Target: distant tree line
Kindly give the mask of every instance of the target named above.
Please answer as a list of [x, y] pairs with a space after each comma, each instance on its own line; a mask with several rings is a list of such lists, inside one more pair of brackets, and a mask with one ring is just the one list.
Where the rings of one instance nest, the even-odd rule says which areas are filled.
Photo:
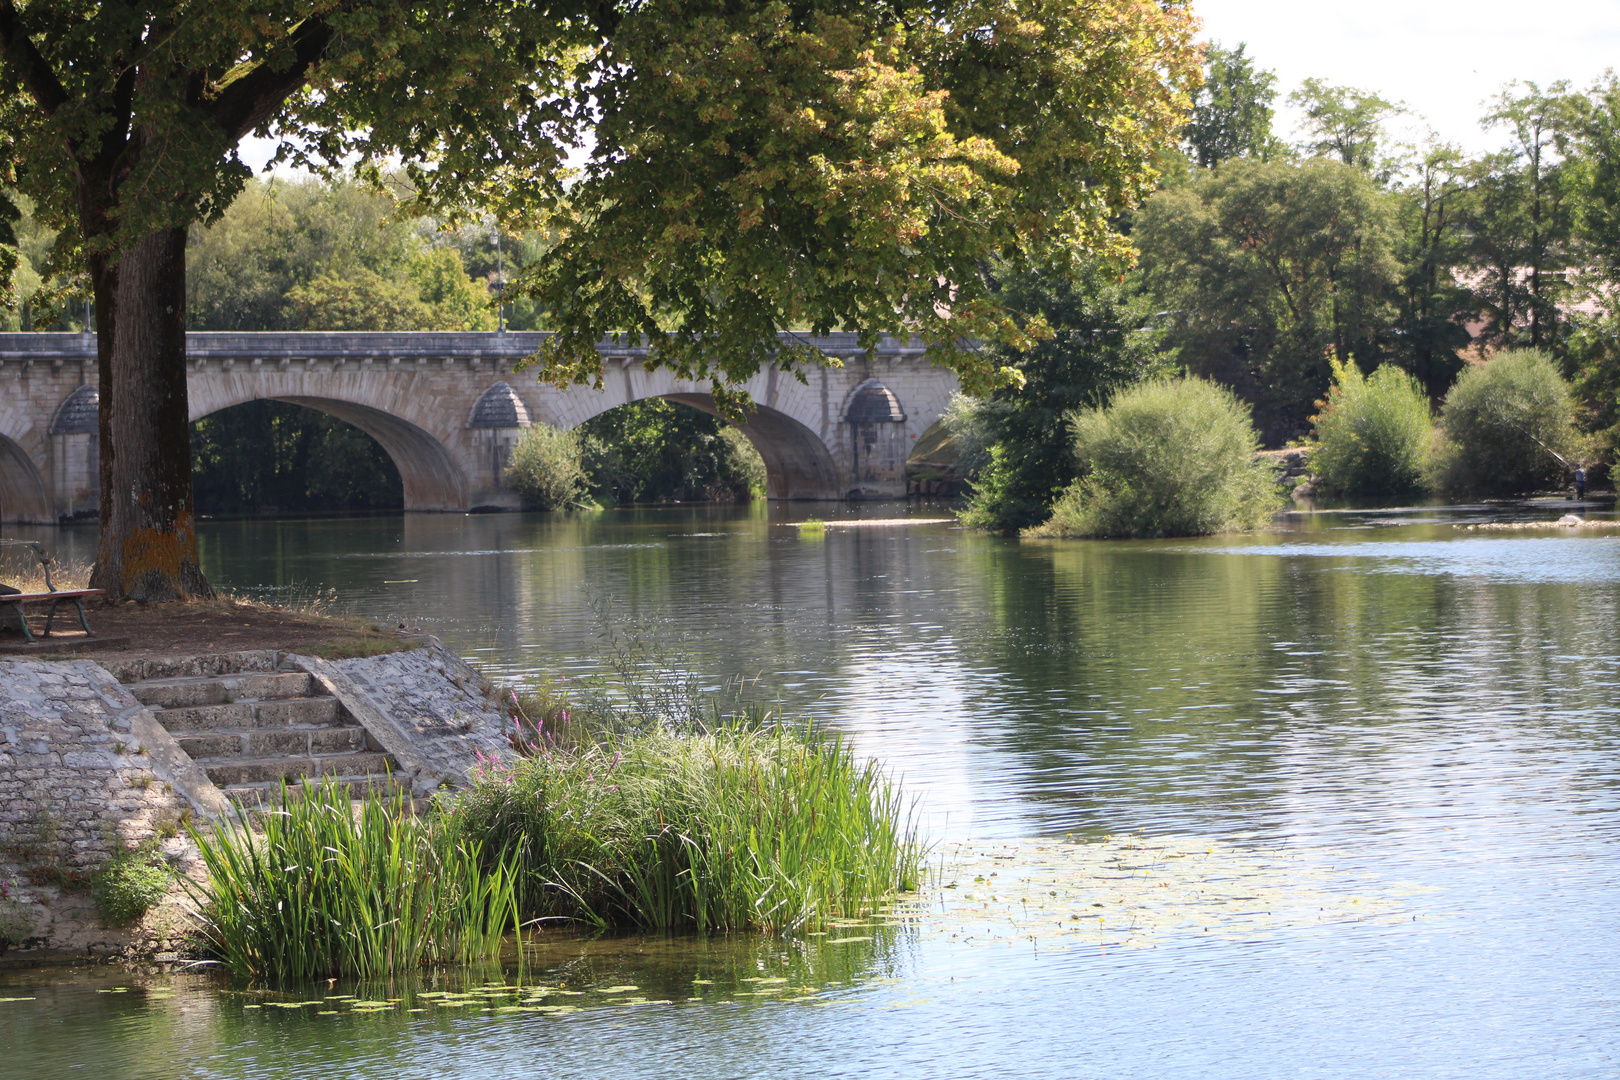
[[[1437, 409], [1462, 371], [1501, 350], [1535, 349], [1573, 386], [1572, 407], [1585, 454], [1610, 458], [1620, 438], [1620, 83], [1611, 72], [1588, 88], [1511, 83], [1490, 104], [1482, 123], [1503, 138], [1501, 150], [1471, 156], [1432, 133], [1404, 142], [1400, 133], [1417, 122], [1402, 105], [1369, 91], [1308, 80], [1288, 97], [1304, 116], [1302, 139], [1291, 145], [1274, 132], [1275, 78], [1238, 47], [1210, 46], [1179, 151], [1163, 157], [1160, 188], [1117, 225], [1140, 252], [1135, 267], [1095, 264], [1064, 272], [1010, 274], [1003, 285], [1030, 318], [1045, 317], [1056, 336], [1024, 352], [1001, 351], [1026, 382], [957, 406], [950, 419], [971, 478], [969, 522], [1003, 532], [1036, 527], [1086, 467], [1073, 446], [1075, 410], [1102, 407], [1119, 389], [1179, 372], [1225, 384], [1250, 406], [1261, 441], [1271, 447], [1307, 437], [1326, 408], [1335, 370], [1393, 368], [1414, 379], [1430, 409]], [[1431, 468], [1429, 486], [1460, 491], [1454, 461], [1443, 484]]]

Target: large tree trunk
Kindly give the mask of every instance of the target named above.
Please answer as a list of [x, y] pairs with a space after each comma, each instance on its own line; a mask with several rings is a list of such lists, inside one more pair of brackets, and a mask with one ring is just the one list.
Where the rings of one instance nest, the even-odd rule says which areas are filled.
[[200, 569], [193, 508], [185, 343], [185, 228], [174, 228], [148, 235], [123, 254], [114, 269], [97, 275], [100, 383], [101, 469], [102, 481], [100, 539], [92, 586], [106, 590], [110, 598], [150, 602], [209, 596], [212, 592]]

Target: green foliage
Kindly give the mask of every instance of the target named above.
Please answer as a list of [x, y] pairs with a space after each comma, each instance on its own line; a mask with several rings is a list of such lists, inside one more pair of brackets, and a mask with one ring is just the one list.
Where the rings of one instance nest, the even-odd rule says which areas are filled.
[[528, 429], [513, 450], [506, 472], [506, 479], [528, 507], [543, 510], [567, 509], [580, 505], [587, 488], [587, 476], [583, 463], [583, 445], [579, 430], [568, 431], [538, 422]]
[[494, 330], [495, 314], [486, 285], [468, 275], [461, 248], [430, 219], [412, 221], [397, 215], [394, 199], [354, 183], [252, 181], [215, 223], [192, 231], [188, 246], [188, 318], [191, 328], [205, 330]]
[[1411, 375], [1387, 363], [1366, 378], [1353, 360], [1345, 366], [1333, 361], [1334, 382], [1314, 423], [1316, 440], [1309, 460], [1324, 489], [1336, 494], [1404, 496], [1421, 491], [1433, 433], [1428, 401], [1421, 387]]
[[1384, 153], [1385, 124], [1405, 110], [1399, 103], [1391, 102], [1374, 93], [1352, 87], [1331, 85], [1319, 78], [1307, 78], [1289, 97], [1289, 103], [1304, 112], [1306, 130], [1313, 138], [1302, 147], [1307, 153], [1328, 158], [1387, 177], [1393, 166]]
[[[1153, 157], [1181, 124], [1186, 86], [1196, 81], [1195, 22], [1183, 4], [1118, 1], [1045, 7], [1038, 20], [982, 0], [943, 9], [911, 0], [878, 9], [866, 4], [598, 5], [406, 4], [374, 0], [343, 6], [295, 4], [271, 11], [235, 0], [186, 9], [38, 0], [0, 29], [7, 70], [9, 121], [20, 186], [88, 259], [96, 280], [143, 236], [217, 219], [249, 180], [233, 148], [252, 131], [275, 134], [292, 163], [371, 176], [400, 161], [414, 207], [465, 221], [481, 201], [506, 222], [529, 221], [560, 238], [535, 264], [525, 287], [564, 334], [545, 357], [559, 379], [599, 375], [595, 344], [611, 330], [652, 334], [664, 359], [687, 374], [734, 384], [775, 358], [778, 326], [846, 327], [868, 333], [917, 329], [976, 386], [996, 377], [962, 341], [1012, 332], [977, 273], [984, 259], [1011, 252], [1060, 261], [1097, 246], [1124, 255], [1108, 221], [1151, 188]], [[128, 45], [161, 34], [161, 61]], [[590, 146], [584, 169], [571, 176], [570, 151]]]
[[1107, 408], [1083, 410], [1072, 417], [1081, 477], [1062, 494], [1047, 522], [1024, 535], [1056, 537], [1134, 537], [1187, 536], [1259, 528], [1283, 501], [1270, 467], [1255, 458], [1256, 442], [1247, 407], [1227, 390], [1203, 379], [1157, 379], [1120, 391]]
[[584, 463], [592, 496], [604, 504], [662, 501], [740, 502], [765, 495], [765, 468], [763, 460], [741, 432], [715, 416], [683, 404], [657, 399], [647, 399], [609, 410], [584, 423], [579, 430], [584, 446]]
[[125, 926], [136, 921], [163, 899], [175, 881], [175, 875], [151, 844], [117, 850], [93, 875], [90, 883], [91, 895], [99, 915], [105, 924], [112, 926]]
[[1435, 454], [1433, 484], [1445, 492], [1485, 495], [1512, 495], [1562, 487], [1582, 449], [1581, 439], [1573, 425], [1574, 408], [1569, 386], [1545, 352], [1527, 349], [1500, 351], [1483, 364], [1467, 367], [1447, 395], [1440, 419], [1442, 438]]
[[1620, 312], [1607, 312], [1576, 323], [1566, 343], [1566, 370], [1574, 370], [1573, 390], [1583, 403], [1580, 427], [1596, 435], [1596, 448], [1611, 457], [1620, 449]]
[[1438, 402], [1464, 364], [1459, 353], [1472, 343], [1466, 324], [1478, 309], [1470, 290], [1459, 283], [1470, 238], [1464, 225], [1468, 193], [1464, 176], [1464, 157], [1456, 147], [1431, 140], [1412, 161], [1405, 180], [1396, 190], [1399, 231], [1395, 254], [1401, 266], [1392, 358], [1421, 382], [1431, 400]]
[[1153, 160], [1182, 124], [1186, 99], [1180, 90], [1196, 80], [1191, 15], [1181, 3], [1046, 4], [1038, 17], [986, 0], [941, 8], [907, 1], [896, 6], [740, 4], [693, 7], [680, 18], [657, 6], [615, 6], [620, 22], [578, 86], [595, 100], [595, 149], [570, 193], [569, 228], [531, 267], [524, 286], [549, 314], [558, 334], [540, 354], [551, 375], [565, 379], [599, 379], [597, 343], [606, 333], [627, 330], [649, 337], [659, 358], [688, 377], [733, 384], [771, 361], [795, 367], [819, 359], [801, 349], [778, 350], [777, 328], [849, 329], [873, 344], [880, 331], [918, 333], [971, 390], [987, 390], [1002, 374], [969, 340], [1025, 339], [994, 295], [982, 267], [1003, 256], [1061, 265], [1090, 250], [1126, 254], [1110, 220], [1151, 189]]
[[1533, 84], [1511, 84], [1500, 93], [1484, 119], [1485, 126], [1506, 131], [1509, 147], [1476, 160], [1469, 167], [1470, 196], [1466, 223], [1471, 242], [1470, 260], [1479, 270], [1473, 290], [1475, 305], [1486, 321], [1478, 337], [1489, 346], [1557, 347], [1565, 327], [1557, 306], [1569, 295], [1564, 270], [1568, 265], [1577, 203], [1573, 191], [1575, 176], [1565, 158], [1577, 111], [1564, 83], [1556, 83], [1544, 90]]
[[0, 955], [4, 954], [10, 947], [22, 944], [30, 939], [35, 931], [35, 920], [17, 895], [18, 883], [16, 878], [0, 876]]
[[872, 761], [861, 762], [838, 736], [804, 730], [723, 725], [684, 734], [658, 729], [572, 746], [550, 745], [510, 766], [488, 766], [471, 791], [446, 808], [451, 828], [484, 851], [517, 860], [524, 917], [559, 916], [604, 926], [727, 932], [754, 929], [772, 932], [811, 929], [833, 918], [867, 912], [881, 896], [917, 886], [923, 852], [895, 786]]
[[200, 419], [191, 424], [192, 470], [197, 512], [213, 514], [381, 509], [399, 509], [403, 504], [403, 487], [397, 468], [384, 449], [362, 431], [333, 416], [288, 403], [257, 399]]
[[307, 780], [298, 789], [284, 789], [278, 805], [258, 819], [257, 833], [227, 817], [206, 832], [191, 829], [209, 875], [205, 886], [187, 885], [200, 906], [208, 948], [237, 977], [306, 978], [346, 975], [373, 977], [433, 964], [462, 964], [499, 959], [502, 935], [518, 929], [513, 865], [501, 859], [487, 859], [475, 841], [452, 837], [434, 818], [415, 814], [404, 791], [364, 798], [357, 812], [346, 787], [330, 781], [317, 785]]
[[1152, 196], [1137, 217], [1135, 231], [1148, 287], [1180, 317], [1171, 337], [1179, 359], [1193, 374], [1220, 380], [1254, 403], [1268, 445], [1305, 432], [1308, 418], [1330, 383], [1328, 353], [1380, 361], [1386, 353], [1397, 267], [1393, 257], [1393, 202], [1363, 169], [1324, 159], [1302, 162], [1237, 159]]
[[1281, 153], [1284, 147], [1272, 132], [1276, 77], [1273, 71], [1258, 68], [1241, 43], [1232, 51], [1212, 42], [1205, 51], [1205, 81], [1192, 95], [1193, 109], [1181, 136], [1198, 165], [1210, 169], [1231, 158], [1250, 157], [1267, 160]]
[[945, 418], [960, 446], [958, 466], [971, 480], [971, 494], [961, 519], [969, 526], [1010, 533], [1046, 520], [1055, 499], [1076, 476], [1066, 415], [1073, 409], [1105, 403], [1117, 387], [1168, 371], [1159, 347], [1165, 335], [1154, 324], [1150, 303], [1098, 264], [1086, 264], [1074, 280], [1048, 274], [1012, 274], [1002, 284], [1003, 303], [1046, 320], [1054, 330], [1052, 337], [1020, 352], [1002, 351], [999, 358], [1022, 376], [1022, 385], [999, 388], [983, 400], [958, 398]]

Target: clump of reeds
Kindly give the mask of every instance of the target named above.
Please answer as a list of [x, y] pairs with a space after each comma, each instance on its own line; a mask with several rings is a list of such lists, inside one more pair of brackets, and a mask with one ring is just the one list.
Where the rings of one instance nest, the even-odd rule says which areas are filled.
[[786, 932], [869, 910], [884, 894], [916, 887], [924, 850], [898, 788], [874, 761], [859, 759], [838, 735], [778, 725], [730, 723], [699, 731], [655, 730], [605, 735], [599, 742], [540, 742], [532, 756], [481, 768], [471, 790], [445, 808], [451, 828], [464, 842], [480, 845], [493, 865], [514, 858], [524, 917], [564, 917], [602, 926], [665, 930]]
[[406, 792], [369, 796], [356, 807], [344, 785], [306, 782], [290, 791], [284, 786], [278, 806], [258, 818], [258, 830], [228, 819], [206, 831], [192, 830], [208, 871], [207, 883], [190, 887], [201, 908], [204, 936], [213, 953], [236, 975], [257, 977], [374, 976], [435, 963], [469, 963], [498, 959], [503, 934], [519, 929], [512, 858], [486, 858], [476, 838], [450, 835], [435, 819], [413, 815]]

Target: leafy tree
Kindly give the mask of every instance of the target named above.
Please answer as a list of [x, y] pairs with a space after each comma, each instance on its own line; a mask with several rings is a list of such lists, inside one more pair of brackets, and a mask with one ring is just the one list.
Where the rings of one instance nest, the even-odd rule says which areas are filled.
[[1565, 277], [1575, 206], [1564, 161], [1577, 114], [1566, 84], [1557, 82], [1544, 91], [1534, 83], [1512, 84], [1499, 97], [1485, 119], [1486, 125], [1506, 129], [1512, 140], [1508, 149], [1478, 160], [1471, 171], [1466, 224], [1472, 238], [1470, 255], [1476, 271], [1474, 297], [1486, 320], [1479, 337], [1494, 347], [1525, 345], [1532, 348], [1556, 346], [1562, 333], [1559, 303], [1567, 293]]
[[191, 425], [191, 444], [196, 505], [200, 514], [306, 513], [311, 511], [399, 509], [403, 504], [403, 486], [396, 467], [385, 451], [365, 433], [333, 416], [290, 403], [257, 399], [205, 417]]
[[1620, 447], [1620, 306], [1615, 302], [1620, 295], [1620, 81], [1612, 72], [1597, 82], [1575, 106], [1574, 138], [1566, 159], [1567, 177], [1575, 206], [1575, 231], [1584, 266], [1577, 294], [1595, 311], [1571, 318], [1570, 333], [1562, 342], [1567, 371], [1573, 376], [1574, 390], [1583, 399], [1586, 429], [1599, 433], [1599, 444], [1611, 454]]
[[1118, 387], [1169, 371], [1160, 347], [1165, 338], [1148, 299], [1093, 262], [1074, 280], [1034, 273], [1012, 275], [1002, 284], [1004, 304], [1050, 322], [1054, 329], [1053, 337], [1022, 351], [1005, 350], [1001, 358], [1022, 375], [1022, 384], [1000, 388], [980, 402], [958, 403], [949, 421], [965, 442], [985, 447], [989, 457], [971, 478], [971, 494], [962, 518], [970, 526], [1011, 533], [1043, 522], [1050, 514], [1053, 503], [1077, 475], [1067, 415], [1075, 409], [1105, 404]]
[[1401, 267], [1392, 356], [1421, 382], [1431, 400], [1438, 403], [1462, 366], [1460, 352], [1472, 343], [1465, 322], [1476, 313], [1471, 292], [1458, 281], [1457, 272], [1464, 267], [1469, 238], [1464, 225], [1463, 204], [1467, 197], [1464, 157], [1456, 147], [1432, 139], [1415, 160], [1407, 181], [1398, 187], [1397, 216], [1399, 227], [1395, 256]]
[[287, 293], [287, 321], [291, 328], [362, 331], [415, 331], [435, 329], [432, 309], [422, 301], [414, 283], [382, 276], [368, 269], [358, 268], [343, 276], [330, 272], [323, 273], [307, 284], [295, 287]]
[[1314, 403], [1328, 390], [1330, 357], [1380, 360], [1388, 350], [1395, 266], [1392, 199], [1360, 168], [1321, 158], [1303, 162], [1235, 160], [1152, 196], [1137, 217], [1133, 237], [1141, 248], [1144, 279], [1161, 304], [1175, 312], [1176, 326], [1169, 337], [1178, 358], [1192, 373], [1222, 381], [1255, 405], [1267, 443], [1277, 444], [1304, 431]]
[[568, 509], [583, 505], [588, 479], [583, 463], [584, 439], [578, 430], [565, 430], [540, 423], [529, 428], [515, 447], [506, 474], [508, 479], [527, 507], [544, 510]]
[[1081, 477], [1063, 493], [1046, 523], [1027, 535], [1065, 537], [1134, 537], [1189, 536], [1258, 528], [1283, 501], [1270, 466], [1256, 457], [1256, 436], [1247, 407], [1227, 389], [1199, 378], [1157, 379], [1123, 390], [1108, 407], [1083, 410], [1071, 416]]
[[1561, 487], [1583, 448], [1573, 423], [1574, 409], [1569, 386], [1545, 351], [1511, 348], [1494, 354], [1486, 363], [1467, 367], [1447, 395], [1440, 422], [1443, 437], [1434, 462], [1434, 485], [1445, 492], [1490, 495], [1512, 495]]
[[[965, 341], [1020, 336], [980, 274], [992, 256], [1062, 265], [1089, 248], [1125, 253], [1108, 222], [1152, 186], [1152, 156], [1176, 135], [1196, 68], [1192, 17], [1180, 0], [1041, 1], [1015, 9], [998, 2], [617, 2], [525, 4], [502, 0], [389, 0], [111, 4], [72, 0], [0, 0], [0, 42], [7, 92], [0, 102], [1, 163], [77, 253], [96, 303], [102, 424], [101, 539], [93, 580], [112, 596], [156, 600], [208, 592], [197, 562], [187, 429], [185, 275], [188, 227], [217, 219], [246, 182], [235, 144], [251, 132], [282, 137], [283, 158], [376, 176], [382, 163], [402, 161], [419, 210], [448, 212], [482, 201], [503, 220], [553, 228], [559, 240], [527, 269], [526, 289], [559, 332], [539, 361], [560, 382], [600, 378], [596, 344], [609, 330], [650, 338], [656, 359], [685, 376], [712, 380], [722, 403], [769, 358], [795, 370], [819, 359], [803, 349], [775, 352], [778, 327], [857, 328], [871, 345], [882, 331], [915, 331], [975, 389], [1002, 378]], [[590, 142], [590, 156], [576, 182], [566, 187], [568, 151]]]
[[1331, 85], [1320, 79], [1308, 78], [1289, 97], [1289, 103], [1304, 110], [1306, 130], [1311, 137], [1302, 146], [1307, 153], [1330, 158], [1377, 174], [1380, 180], [1387, 179], [1392, 167], [1384, 151], [1385, 126], [1389, 120], [1405, 111], [1402, 104], [1389, 101], [1376, 94], [1351, 87]]
[[662, 501], [745, 501], [764, 492], [764, 464], [745, 436], [717, 417], [680, 403], [650, 399], [608, 410], [580, 426], [585, 466], [592, 495], [605, 504]]
[[1315, 442], [1310, 458], [1313, 471], [1326, 491], [1341, 495], [1407, 496], [1421, 491], [1433, 432], [1428, 402], [1421, 385], [1408, 373], [1388, 363], [1365, 377], [1353, 361], [1343, 365], [1333, 362], [1334, 383], [1314, 420]]
[[1203, 85], [1193, 92], [1191, 115], [1182, 135], [1189, 152], [1201, 167], [1212, 168], [1231, 158], [1251, 157], [1267, 161], [1283, 152], [1283, 143], [1272, 133], [1276, 78], [1274, 72], [1257, 68], [1252, 59], [1246, 56], [1244, 42], [1230, 51], [1213, 42], [1205, 52], [1205, 74]]

